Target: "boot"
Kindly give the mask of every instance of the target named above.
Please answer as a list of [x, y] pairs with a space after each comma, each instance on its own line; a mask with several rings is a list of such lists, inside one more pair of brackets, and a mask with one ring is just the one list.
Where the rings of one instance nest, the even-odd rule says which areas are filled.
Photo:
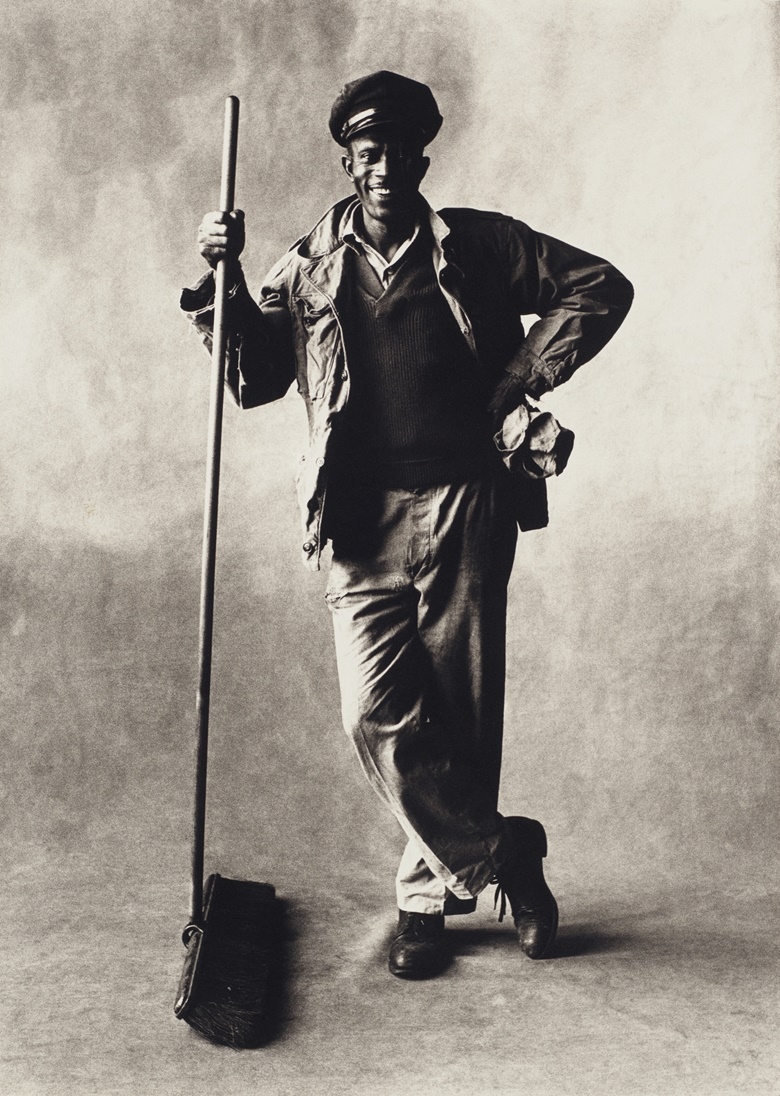
[[493, 880], [499, 885], [496, 892], [496, 904], [501, 900], [499, 921], [503, 920], [508, 898], [521, 950], [532, 959], [542, 959], [549, 955], [555, 938], [558, 922], [558, 909], [556, 901], [544, 878], [542, 862], [548, 851], [544, 827], [536, 820], [520, 817], [506, 817], [505, 822], [505, 854]]
[[400, 910], [398, 927], [392, 943], [389, 955], [389, 969], [394, 976], [413, 979], [429, 977], [441, 972], [448, 963], [449, 956], [444, 939], [444, 914], [422, 914]]

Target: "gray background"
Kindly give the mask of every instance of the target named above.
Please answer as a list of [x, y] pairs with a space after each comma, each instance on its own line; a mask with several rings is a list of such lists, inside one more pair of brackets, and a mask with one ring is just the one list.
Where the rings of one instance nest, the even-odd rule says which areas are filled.
[[[189, 3], [62, 1], [5, 11], [2, 34], [2, 396], [3, 844], [8, 947], [2, 1003], [3, 1092], [23, 1094], [325, 1092], [382, 1093], [776, 1093], [780, 1088], [774, 990], [778, 755], [775, 734], [777, 458], [777, 4], [758, 0], [462, 0]], [[273, 407], [242, 413], [226, 406], [215, 663], [210, 867], [274, 883], [293, 905], [297, 937], [289, 1027], [282, 1041], [256, 1055], [231, 1055], [201, 1043], [169, 1011], [182, 956], [177, 937], [186, 917], [198, 591], [208, 385], [208, 360], [177, 310], [178, 289], [201, 273], [193, 235], [202, 213], [216, 206], [224, 95], [242, 99], [237, 201], [247, 212], [249, 285], [347, 189], [325, 121], [343, 82], [384, 66], [431, 83], [445, 119], [423, 190], [432, 204], [496, 208], [613, 261], [636, 285], [635, 309], [608, 349], [545, 402], [578, 437], [570, 467], [551, 487], [551, 528], [522, 536], [512, 585], [504, 811], [542, 816], [551, 838], [550, 876], [562, 902], [561, 961], [521, 964], [484, 898], [478, 915], [453, 927], [463, 953], [447, 978], [415, 988], [393, 981], [383, 968], [401, 834], [364, 785], [341, 727], [323, 579], [302, 570], [291, 470], [305, 439], [304, 406], [294, 391]]]

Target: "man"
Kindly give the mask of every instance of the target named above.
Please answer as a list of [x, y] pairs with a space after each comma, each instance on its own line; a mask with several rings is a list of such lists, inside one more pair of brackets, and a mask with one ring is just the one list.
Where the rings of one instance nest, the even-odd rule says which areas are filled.
[[[271, 270], [257, 305], [247, 290], [238, 260], [244, 243], [243, 214], [208, 214], [199, 230], [199, 249], [211, 266], [227, 259], [231, 275], [228, 386], [242, 408], [281, 398], [295, 379], [308, 411], [311, 445], [297, 479], [303, 515], [305, 561], [315, 569], [327, 540], [333, 551], [326, 596], [333, 619], [344, 723], [371, 784], [394, 813], [408, 837], [396, 880], [399, 921], [388, 959], [392, 974], [413, 979], [435, 974], [447, 964], [444, 915], [472, 912], [478, 894], [493, 881], [509, 901], [521, 949], [534, 960], [550, 955], [559, 913], [542, 871], [547, 839], [539, 821], [497, 813], [504, 696], [506, 601], [518, 530], [546, 525], [545, 481], [506, 470], [493, 439], [494, 432], [597, 353], [618, 328], [631, 304], [632, 288], [610, 264], [501, 215], [460, 208], [433, 212], [418, 192], [430, 162], [423, 152], [443, 123], [430, 88], [392, 72], [377, 72], [348, 84], [333, 105], [329, 125], [356, 195], [337, 203]], [[208, 344], [213, 286], [210, 274], [181, 300]], [[525, 336], [520, 315], [540, 316]]]

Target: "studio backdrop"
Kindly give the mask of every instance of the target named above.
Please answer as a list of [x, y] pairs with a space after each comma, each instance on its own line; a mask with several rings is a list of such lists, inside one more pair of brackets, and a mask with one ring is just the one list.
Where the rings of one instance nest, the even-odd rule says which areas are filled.
[[[423, 191], [433, 206], [462, 205], [505, 212], [612, 261], [636, 286], [635, 308], [606, 351], [542, 403], [577, 435], [566, 473], [550, 485], [550, 528], [521, 535], [511, 589], [504, 810], [543, 816], [555, 843], [558, 880], [610, 877], [622, 884], [756, 879], [776, 844], [777, 473], [776, 80], [773, 58], [780, 7], [758, 0], [396, 2], [382, 5], [359, 0], [124, 3], [25, 4], [4, 16], [2, 354], [0, 414], [4, 736], [7, 849], [40, 866], [115, 854], [130, 876], [149, 867], [151, 849], [169, 871], [181, 867], [173, 903], [184, 909], [208, 383], [208, 358], [178, 310], [178, 291], [203, 273], [194, 235], [201, 216], [217, 204], [223, 102], [229, 92], [241, 98], [237, 204], [247, 212], [245, 271], [254, 291], [271, 264], [349, 188], [326, 124], [332, 100], [346, 80], [385, 66], [431, 84], [444, 118]], [[303, 403], [294, 391], [274, 406], [241, 413], [227, 403], [217, 593], [211, 853], [222, 871], [312, 879], [389, 908], [401, 831], [377, 809], [342, 733], [323, 577], [304, 572], [292, 476], [306, 436]]]

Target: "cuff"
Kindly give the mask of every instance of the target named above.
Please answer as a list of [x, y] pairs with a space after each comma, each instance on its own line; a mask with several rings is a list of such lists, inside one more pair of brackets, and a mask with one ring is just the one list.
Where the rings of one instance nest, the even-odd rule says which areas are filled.
[[[194, 317], [214, 309], [215, 278], [213, 270], [208, 270], [194, 286], [182, 289], [180, 297], [180, 308]], [[228, 299], [234, 298], [246, 285], [241, 272], [240, 276], [235, 279], [228, 292]]]
[[554, 387], [555, 375], [551, 368], [540, 358], [527, 347], [523, 344], [504, 367], [506, 371], [522, 380], [527, 393], [537, 400], [546, 392], [550, 391]]

